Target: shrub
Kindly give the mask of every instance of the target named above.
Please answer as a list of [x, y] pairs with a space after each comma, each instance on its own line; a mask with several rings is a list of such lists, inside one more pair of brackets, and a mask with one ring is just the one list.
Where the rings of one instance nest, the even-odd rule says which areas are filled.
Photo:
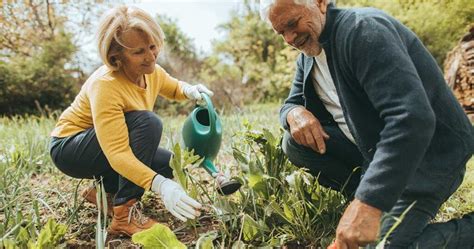
[[74, 78], [67, 68], [67, 63], [71, 58], [76, 49], [72, 43], [69, 35], [62, 33], [53, 40], [44, 42], [39, 50], [30, 57], [17, 55], [16, 57], [7, 58], [0, 62], [0, 114], [8, 115], [30, 113], [35, 113], [43, 108], [58, 109], [66, 107], [71, 102], [77, 91]]

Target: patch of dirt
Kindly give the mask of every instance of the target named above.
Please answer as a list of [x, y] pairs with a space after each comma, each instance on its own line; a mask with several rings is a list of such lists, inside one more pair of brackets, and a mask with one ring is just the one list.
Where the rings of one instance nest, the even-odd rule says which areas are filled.
[[[55, 212], [55, 219], [64, 224], [70, 223], [68, 229], [63, 245], [68, 248], [78, 249], [95, 247], [95, 239], [97, 216], [97, 211], [96, 206], [84, 201], [80, 195], [75, 193], [76, 189], [79, 183], [78, 193], [92, 182], [87, 180], [81, 182], [62, 175], [52, 177], [43, 174], [34, 176], [30, 183], [34, 185], [36, 195], [41, 196], [46, 200], [51, 209], [44, 207], [40, 209], [41, 216], [46, 218], [52, 216], [51, 208]], [[218, 221], [212, 219], [210, 212], [203, 212], [195, 224], [190, 223], [186, 224], [177, 219], [168, 212], [159, 198], [153, 192], [146, 192], [142, 198], [143, 207], [143, 213], [148, 216], [169, 227], [176, 235], [179, 240], [188, 246], [194, 246], [201, 234], [213, 230], [217, 230], [219, 225]], [[140, 248], [139, 245], [132, 243], [131, 238], [120, 236], [111, 236], [109, 235], [106, 242], [106, 246], [110, 248]], [[211, 189], [211, 181], [204, 171], [192, 172], [205, 175], [196, 176], [200, 183]], [[111, 222], [110, 216], [107, 222]]]
[[[97, 210], [95, 205], [85, 202], [80, 195], [81, 191], [91, 184], [92, 180], [80, 180], [71, 178], [61, 173], [54, 168], [50, 172], [44, 173], [32, 174], [29, 179], [25, 179], [31, 190], [28, 195], [24, 200], [22, 213], [31, 213], [31, 200], [40, 199], [44, 201], [38, 203], [38, 210], [41, 218], [41, 222], [45, 224], [48, 218], [54, 218], [57, 222], [68, 226], [68, 230], [61, 245], [70, 248], [95, 248], [95, 239], [97, 216]], [[165, 208], [159, 197], [151, 192], [146, 192], [142, 198], [144, 214], [169, 227], [176, 235], [179, 240], [188, 246], [194, 246], [200, 235], [211, 231], [219, 229], [219, 221], [212, 218], [211, 212], [203, 211], [201, 215], [197, 221], [184, 223], [172, 216]], [[196, 181], [211, 195], [215, 194], [214, 183], [211, 177], [201, 168], [193, 168], [191, 173]], [[106, 245], [110, 248], [140, 248], [140, 246], [132, 243], [130, 238], [125, 237], [109, 236]], [[236, 165], [229, 165], [230, 171], [234, 173]], [[208, 203], [207, 197], [203, 195], [203, 204]], [[0, 214], [0, 220], [4, 219]], [[111, 218], [107, 221], [110, 222]]]

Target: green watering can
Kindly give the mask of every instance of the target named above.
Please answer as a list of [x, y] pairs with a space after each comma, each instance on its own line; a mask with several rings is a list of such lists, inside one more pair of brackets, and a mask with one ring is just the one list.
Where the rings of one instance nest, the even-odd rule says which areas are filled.
[[190, 114], [185, 121], [183, 126], [182, 133], [183, 138], [186, 148], [190, 150], [193, 149], [194, 153], [204, 158], [204, 159], [200, 166], [204, 168], [211, 176], [217, 180], [217, 189], [220, 194], [227, 195], [232, 194], [240, 188], [241, 183], [235, 180], [230, 180], [225, 177], [212, 162], [215, 159], [220, 148], [222, 137], [222, 127], [221, 122], [208, 95], [202, 92], [201, 94], [207, 106], [198, 105]]

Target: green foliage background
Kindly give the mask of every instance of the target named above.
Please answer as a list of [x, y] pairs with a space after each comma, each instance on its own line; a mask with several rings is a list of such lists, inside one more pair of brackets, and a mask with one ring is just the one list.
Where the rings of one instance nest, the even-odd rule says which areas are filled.
[[[202, 82], [209, 86], [215, 93], [215, 104], [222, 109], [233, 108], [256, 102], [281, 102], [287, 95], [293, 78], [296, 56], [300, 53], [283, 43], [283, 39], [274, 33], [270, 25], [260, 19], [257, 1], [246, 0], [240, 10], [232, 12], [229, 21], [220, 25], [219, 29], [223, 34], [223, 38], [213, 41], [213, 51], [207, 54], [197, 50], [191, 38], [178, 27], [176, 18], [165, 16], [156, 16], [166, 36], [166, 44], [158, 61], [170, 74], [179, 79], [193, 83]], [[54, 13], [54, 30], [50, 32], [47, 28], [41, 32], [37, 32], [41, 26], [26, 17], [20, 23], [22, 27], [9, 30], [1, 29], [0, 50], [0, 114], [10, 115], [14, 114], [35, 113], [44, 109], [61, 110], [68, 106], [87, 76], [84, 69], [76, 66], [82, 64], [73, 61], [80, 52], [77, 43], [78, 35], [64, 27], [69, 17], [61, 12], [60, 8], [49, 7], [49, 14]], [[467, 26], [474, 23], [474, 5], [471, 0], [337, 0], [338, 7], [360, 7], [367, 6], [379, 8], [389, 13], [413, 30], [420, 38], [441, 66], [447, 54], [467, 30]], [[176, 103], [159, 99], [156, 105], [160, 112], [169, 113], [185, 113], [192, 103]], [[3, 5], [3, 12], [6, 18], [0, 19], [3, 25], [11, 25], [8, 6], [31, 15], [31, 11], [26, 4]], [[46, 11], [43, 5], [37, 4], [38, 10]], [[12, 50], [10, 38], [17, 47]]]
[[15, 56], [6, 61], [0, 60], [0, 114], [18, 114], [35, 112], [39, 109], [51, 107], [55, 109], [67, 107], [74, 97], [77, 91], [74, 78], [65, 67], [68, 62], [76, 50], [71, 41], [70, 35], [65, 33], [61, 33], [52, 40], [43, 42], [38, 50], [33, 52], [31, 56]]
[[474, 23], [474, 5], [471, 0], [337, 0], [338, 6], [368, 6], [382, 9], [395, 17], [414, 31], [433, 55], [441, 67], [447, 53], [451, 50], [460, 39], [464, 33], [468, 31], [467, 26]]

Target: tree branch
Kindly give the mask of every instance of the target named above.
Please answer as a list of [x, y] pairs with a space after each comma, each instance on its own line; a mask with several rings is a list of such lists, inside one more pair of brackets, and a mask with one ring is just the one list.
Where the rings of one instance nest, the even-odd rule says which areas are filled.
[[49, 2], [49, 0], [46, 0], [46, 9], [48, 21], [48, 25], [50, 29], [51, 33], [51, 38], [55, 37], [54, 36], [55, 30], [55, 28], [52, 21], [51, 13], [50, 8], [52, 8]]

